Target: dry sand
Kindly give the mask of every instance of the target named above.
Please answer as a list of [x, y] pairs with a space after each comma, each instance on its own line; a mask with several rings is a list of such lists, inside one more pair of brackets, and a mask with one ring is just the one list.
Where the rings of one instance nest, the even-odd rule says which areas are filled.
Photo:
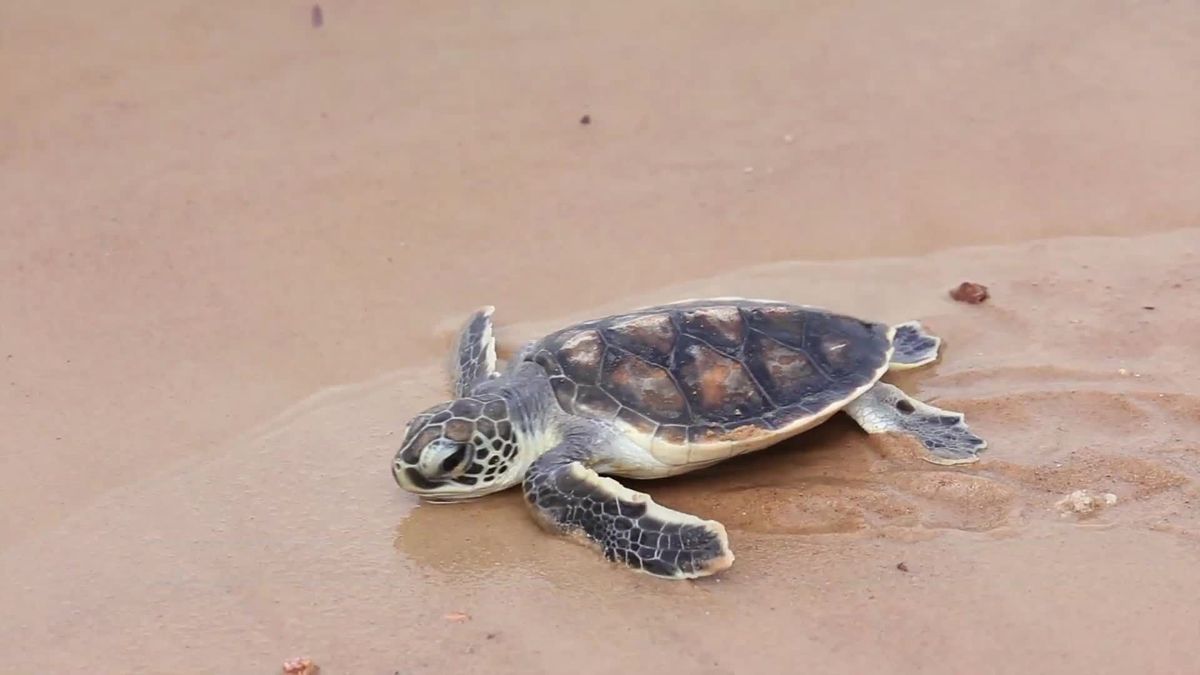
[[[1193, 670], [1200, 637], [1200, 384], [1200, 190], [1200, 11], [1180, 5], [1010, 2], [764, 6], [757, 12], [683, 4], [588, 6], [325, 3], [321, 28], [310, 25], [310, 4], [12, 2], [0, 11], [0, 228], [0, 365], [0, 441], [0, 652], [7, 672], [271, 673], [289, 656], [309, 655], [329, 673], [627, 672], [681, 667], [685, 672], [1176, 673]], [[445, 508], [420, 505], [392, 484], [387, 465], [407, 415], [443, 397], [447, 333], [470, 307], [495, 302], [508, 345], [569, 320], [664, 299], [742, 293], [823, 305], [884, 320], [920, 319], [948, 341], [942, 363], [897, 379], [916, 395], [963, 412], [992, 446], [981, 463], [953, 470], [922, 463], [905, 441], [868, 437], [840, 417], [796, 441], [689, 477], [640, 485], [662, 503], [725, 522], [739, 561], [724, 576], [699, 582], [667, 583], [606, 566], [584, 548], [541, 534], [513, 494]], [[1118, 501], [1093, 513], [1064, 515], [1056, 503], [1081, 488]], [[994, 298], [979, 307], [951, 302], [945, 291], [966, 278], [989, 284]]]

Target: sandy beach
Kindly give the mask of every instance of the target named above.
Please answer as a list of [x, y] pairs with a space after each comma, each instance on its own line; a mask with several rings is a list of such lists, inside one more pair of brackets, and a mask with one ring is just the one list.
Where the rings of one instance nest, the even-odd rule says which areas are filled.
[[[278, 673], [285, 658], [309, 656], [327, 673], [795, 673], [1182, 673], [1194, 668], [1200, 637], [1200, 350], [1200, 78], [1200, 9], [1136, 3], [884, 3], [734, 6], [405, 3], [325, 2], [315, 23], [311, 4], [120, 1], [10, 4], [0, 16], [0, 223], [7, 243], [0, 250], [0, 441], [0, 649], [7, 672]], [[725, 574], [695, 582], [665, 582], [610, 566], [583, 547], [542, 533], [512, 492], [460, 505], [426, 505], [396, 488], [388, 466], [408, 417], [447, 396], [446, 353], [459, 322], [477, 305], [494, 304], [504, 350], [573, 321], [663, 301], [716, 295], [782, 298], [891, 322], [918, 319], [947, 341], [938, 365], [889, 377], [923, 400], [961, 411], [991, 446], [978, 464], [949, 468], [923, 462], [909, 440], [867, 435], [842, 416], [781, 446], [681, 478], [635, 484], [662, 504], [725, 523], [738, 561]], [[979, 306], [953, 302], [946, 292], [965, 279], [987, 284], [992, 297]], [[1059, 503], [1078, 489], [1116, 500], [1084, 514]]]

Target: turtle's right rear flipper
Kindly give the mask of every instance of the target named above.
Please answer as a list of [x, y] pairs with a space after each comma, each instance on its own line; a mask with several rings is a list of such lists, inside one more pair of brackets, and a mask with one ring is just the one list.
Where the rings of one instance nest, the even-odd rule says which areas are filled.
[[922, 366], [937, 360], [941, 343], [941, 339], [927, 332], [919, 322], [912, 321], [895, 326], [895, 331], [893, 339], [893, 352], [889, 365], [889, 370], [905, 370]]

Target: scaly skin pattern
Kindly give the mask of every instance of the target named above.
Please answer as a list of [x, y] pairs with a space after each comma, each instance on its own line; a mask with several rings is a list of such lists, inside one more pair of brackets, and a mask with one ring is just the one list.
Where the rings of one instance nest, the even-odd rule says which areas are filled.
[[891, 359], [891, 370], [903, 370], [917, 367], [931, 363], [937, 359], [941, 340], [925, 332], [919, 322], [912, 321], [896, 326], [893, 341], [893, 353]]
[[600, 476], [582, 463], [590, 454], [585, 448], [601, 439], [594, 438], [586, 440], [570, 439], [533, 463], [523, 484], [525, 499], [541, 523], [550, 529], [564, 535], [581, 535], [608, 559], [655, 576], [674, 578], [692, 578], [709, 575], [727, 568], [734, 562], [724, 527], [715, 521], [707, 521], [660, 506], [644, 494], [630, 490], [614, 480]]
[[468, 396], [476, 385], [492, 377], [495, 372], [496, 361], [492, 322], [491, 318], [494, 308], [489, 306], [474, 312], [462, 330], [453, 354], [455, 360], [453, 367], [455, 396], [460, 397]]
[[986, 441], [971, 432], [962, 413], [941, 409], [912, 398], [895, 386], [882, 382], [845, 407], [845, 412], [870, 434], [891, 433], [905, 434], [917, 438], [929, 452], [924, 457], [928, 462], [947, 465], [978, 462], [978, 454], [988, 447]]

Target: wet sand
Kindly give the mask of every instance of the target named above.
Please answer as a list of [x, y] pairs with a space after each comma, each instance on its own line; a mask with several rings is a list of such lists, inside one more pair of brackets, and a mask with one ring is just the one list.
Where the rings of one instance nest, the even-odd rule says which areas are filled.
[[[13, 610], [0, 619], [0, 650], [13, 673], [100, 667], [106, 672], [274, 672], [285, 657], [307, 653], [330, 672], [587, 672], [676, 667], [692, 672], [1179, 672], [1192, 666], [1200, 632], [1196, 498], [1200, 466], [1198, 262], [1200, 191], [1200, 105], [1193, 9], [1086, 3], [963, 9], [931, 2], [901, 13], [878, 4], [774, 9], [753, 15], [678, 6], [559, 9], [532, 3], [501, 10], [326, 4], [321, 28], [309, 24], [309, 5], [128, 2], [102, 7], [83, 2], [4, 9], [0, 153], [0, 298], [4, 453], [0, 458], [0, 595]], [[476, 304], [494, 303], [508, 345], [570, 320], [656, 301], [712, 294], [777, 297], [890, 320], [920, 319], [948, 340], [942, 363], [897, 379], [916, 395], [962, 411], [992, 446], [980, 464], [951, 470], [922, 463], [904, 442], [865, 436], [840, 417], [793, 443], [682, 479], [639, 484], [664, 504], [725, 522], [739, 560], [725, 576], [696, 583], [665, 583], [608, 567], [583, 548], [542, 535], [513, 494], [446, 508], [419, 505], [392, 484], [387, 465], [407, 415], [443, 397], [448, 332]], [[1076, 488], [1117, 495], [1117, 504], [1089, 517], [1063, 517], [1054, 504]], [[945, 291], [965, 278], [988, 283], [995, 297], [981, 307], [952, 303]]]
[[[1082, 668], [1092, 672], [1179, 672], [1200, 636], [1195, 598], [1200, 554], [1199, 478], [1200, 362], [1189, 337], [1200, 329], [1199, 230], [1142, 238], [1062, 241], [944, 252], [925, 257], [842, 263], [790, 263], [744, 270], [629, 300], [634, 304], [726, 291], [762, 297], [795, 297], [799, 287], [809, 301], [891, 321], [917, 317], [948, 341], [942, 362], [896, 380], [923, 399], [963, 412], [991, 446], [981, 463], [956, 469], [924, 463], [906, 440], [868, 437], [840, 417], [793, 442], [688, 477], [640, 485], [664, 504], [725, 522], [739, 560], [729, 572], [700, 582], [664, 582], [605, 565], [583, 547], [542, 534], [514, 493], [449, 507], [420, 504], [395, 489], [386, 470], [406, 416], [443, 394], [445, 374], [437, 368], [404, 369], [367, 382], [324, 390], [242, 438], [105, 497], [0, 558], [3, 595], [24, 611], [8, 618], [2, 647], [16, 669], [68, 669], [80, 659], [179, 672], [182, 659], [207, 672], [267, 672], [282, 655], [305, 652], [335, 672], [553, 672], [570, 664], [574, 673], [679, 667], [691, 672], [782, 672], [817, 663], [821, 672], [1047, 672]], [[1076, 489], [1116, 494], [1118, 504], [1093, 514], [1063, 516], [1055, 502]], [[994, 299], [978, 307], [954, 303], [942, 290], [963, 277], [990, 280]], [[565, 319], [509, 328], [518, 339], [562, 323]], [[471, 615], [465, 624], [445, 619], [456, 611]]]

